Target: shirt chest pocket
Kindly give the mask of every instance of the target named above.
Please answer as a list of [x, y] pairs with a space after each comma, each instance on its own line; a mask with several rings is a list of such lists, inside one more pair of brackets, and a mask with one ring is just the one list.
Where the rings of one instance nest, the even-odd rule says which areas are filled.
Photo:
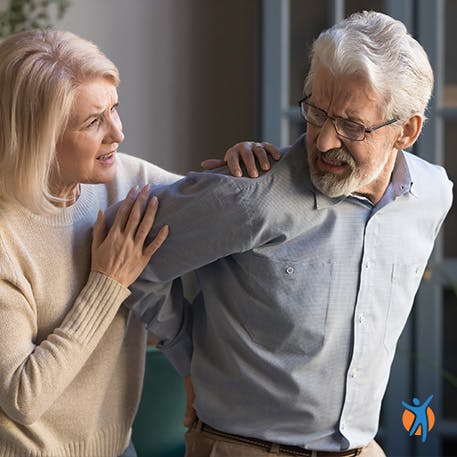
[[276, 351], [282, 350], [292, 353], [306, 354], [310, 356], [318, 352], [324, 342], [331, 291], [332, 277], [332, 263], [320, 260], [298, 261], [290, 259], [250, 254], [244, 266], [250, 290], [248, 301], [242, 305], [240, 312], [243, 317], [243, 325], [253, 341], [269, 350]]

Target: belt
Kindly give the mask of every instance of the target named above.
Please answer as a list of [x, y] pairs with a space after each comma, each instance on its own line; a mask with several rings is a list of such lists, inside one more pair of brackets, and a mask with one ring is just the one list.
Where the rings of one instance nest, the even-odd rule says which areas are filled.
[[291, 455], [309, 457], [353, 457], [358, 456], [361, 452], [363, 448], [359, 448], [345, 451], [313, 451], [297, 446], [286, 445], [274, 443], [268, 441], [250, 437], [246, 437], [228, 433], [215, 429], [208, 425], [200, 421], [199, 424], [201, 431], [205, 431], [218, 436], [236, 441], [241, 443], [253, 445], [264, 449], [270, 451], [275, 448], [280, 452]]

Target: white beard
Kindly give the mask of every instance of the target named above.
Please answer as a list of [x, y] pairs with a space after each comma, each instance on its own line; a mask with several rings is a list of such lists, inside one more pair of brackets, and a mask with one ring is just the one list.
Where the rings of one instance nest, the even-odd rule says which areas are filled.
[[364, 174], [357, 165], [353, 157], [347, 151], [341, 149], [335, 149], [325, 152], [325, 159], [331, 163], [344, 163], [350, 168], [349, 176], [343, 177], [327, 172], [322, 171], [318, 168], [317, 163], [318, 157], [323, 153], [313, 151], [311, 157], [308, 153], [308, 161], [310, 169], [310, 175], [313, 185], [321, 192], [329, 197], [333, 198], [350, 195], [359, 189], [369, 184], [379, 176], [385, 167], [389, 157], [387, 153], [384, 161], [370, 174]]

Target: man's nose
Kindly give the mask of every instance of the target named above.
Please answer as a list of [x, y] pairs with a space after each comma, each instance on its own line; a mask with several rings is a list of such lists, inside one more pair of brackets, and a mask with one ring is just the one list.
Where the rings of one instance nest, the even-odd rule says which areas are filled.
[[325, 152], [333, 149], [342, 148], [342, 142], [336, 131], [332, 120], [328, 118], [320, 129], [316, 138], [316, 146], [321, 152]]

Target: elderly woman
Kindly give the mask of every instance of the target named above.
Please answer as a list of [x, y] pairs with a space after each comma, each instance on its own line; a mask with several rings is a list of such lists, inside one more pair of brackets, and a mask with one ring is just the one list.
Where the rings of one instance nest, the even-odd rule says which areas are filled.
[[[148, 183], [170, 183], [180, 178], [147, 162], [116, 152], [124, 137], [117, 109], [119, 76], [116, 67], [95, 45], [68, 32], [46, 30], [20, 33], [2, 42], [0, 48], [0, 348], [0, 456], [40, 457], [116, 457], [120, 455], [136, 455], [129, 444], [132, 424], [139, 400], [144, 366], [146, 329], [121, 305], [130, 293], [128, 288], [167, 236], [167, 227], [163, 227], [155, 239], [145, 247], [144, 240], [153, 223], [158, 201], [152, 199], [145, 210]], [[107, 234], [102, 211], [128, 194]], [[236, 173], [240, 155], [235, 147], [230, 158]], [[252, 167], [252, 158], [243, 145], [243, 155]], [[135, 186], [144, 187], [139, 194]]]

